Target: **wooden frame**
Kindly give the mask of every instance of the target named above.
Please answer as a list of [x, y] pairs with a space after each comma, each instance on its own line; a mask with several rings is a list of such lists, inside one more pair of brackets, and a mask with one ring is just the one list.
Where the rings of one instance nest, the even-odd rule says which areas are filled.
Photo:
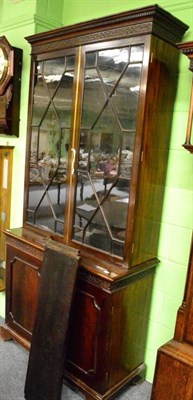
[[[1, 215], [0, 224], [0, 260], [5, 264], [6, 255], [5, 246], [5, 237], [4, 230], [9, 229], [10, 225], [10, 218], [11, 196], [12, 170], [13, 150], [14, 147], [0, 146], [0, 191], [1, 195], [0, 196], [0, 217]], [[1, 269], [2, 274], [2, 278], [0, 281], [1, 282], [0, 286], [0, 290], [5, 290], [5, 271], [3, 267]]]

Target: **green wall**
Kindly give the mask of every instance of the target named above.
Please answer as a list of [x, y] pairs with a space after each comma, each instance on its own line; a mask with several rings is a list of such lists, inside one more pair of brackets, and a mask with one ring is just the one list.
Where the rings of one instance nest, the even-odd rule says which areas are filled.
[[[146, 347], [147, 380], [152, 381], [155, 366], [156, 354], [158, 347], [173, 337], [177, 311], [182, 301], [188, 261], [193, 222], [193, 157], [181, 147], [185, 137], [191, 80], [192, 76], [188, 69], [189, 63], [187, 58], [181, 54], [180, 59], [178, 88], [174, 111], [167, 178], [161, 228], [158, 256], [161, 261], [156, 273], [149, 324], [149, 329]], [[42, 31], [87, 20], [130, 9], [151, 5], [152, 3], [146, 0], [135, 1], [123, 0], [29, 0], [0, 0], [0, 35], [5, 35], [12, 45], [23, 48], [24, 53], [23, 60], [21, 99], [21, 112], [20, 135], [17, 139], [0, 135], [0, 145], [8, 144], [15, 146], [14, 153], [11, 212], [11, 228], [22, 226], [25, 153], [28, 91], [29, 79], [30, 49], [23, 37]], [[184, 37], [183, 41], [193, 40], [193, 4], [191, 0], [181, 2], [160, 0], [159, 5], [190, 26], [190, 28]], [[0, 315], [4, 315], [4, 295], [0, 294]]]

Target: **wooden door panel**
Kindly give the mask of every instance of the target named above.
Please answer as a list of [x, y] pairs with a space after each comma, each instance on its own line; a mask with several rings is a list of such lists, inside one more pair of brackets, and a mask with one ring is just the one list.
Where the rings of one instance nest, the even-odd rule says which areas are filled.
[[15, 257], [10, 266], [12, 290], [11, 291], [11, 307], [10, 311], [12, 314], [13, 320], [23, 328], [27, 330], [30, 335], [33, 328], [34, 319], [36, 312], [38, 283], [39, 279], [38, 274], [38, 268], [31, 264], [25, 261]]
[[6, 300], [6, 322], [21, 335], [27, 340], [31, 340], [32, 332], [36, 313], [39, 277], [39, 267], [40, 269], [39, 261], [17, 249], [8, 246], [8, 252], [9, 256], [6, 263], [7, 273], [6, 281], [7, 291], [8, 294]]
[[[101, 309], [97, 303], [96, 298], [89, 293], [82, 291], [78, 289], [76, 291], [74, 300], [75, 304], [73, 308], [73, 313], [76, 323], [76, 328], [71, 331], [69, 340], [72, 345], [71, 345], [69, 349], [69, 354], [71, 362], [79, 369], [83, 371], [85, 375], [89, 374], [96, 373], [97, 342], [96, 333], [99, 329]], [[80, 333], [83, 341], [81, 347], [78, 339], [77, 341], [77, 335], [80, 339]], [[87, 315], [87, 318], [85, 322], [85, 315]], [[81, 326], [81, 333], [79, 331]]]
[[109, 304], [108, 297], [109, 295], [101, 290], [80, 282], [78, 282], [73, 301], [73, 308], [72, 306], [69, 328], [66, 361], [66, 369], [80, 378], [88, 385], [92, 383], [91, 385], [102, 392], [105, 391], [106, 387], [107, 355], [107, 343], [109, 316]]

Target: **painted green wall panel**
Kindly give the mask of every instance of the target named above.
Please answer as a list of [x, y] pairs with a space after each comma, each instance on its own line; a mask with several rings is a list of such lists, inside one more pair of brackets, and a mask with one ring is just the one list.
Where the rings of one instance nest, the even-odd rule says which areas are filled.
[[62, 26], [63, 12], [63, 0], [37, 0], [36, 14], [35, 17], [35, 33], [41, 33], [39, 32], [50, 30]]
[[[175, 262], [175, 263], [170, 261], [166, 259], [164, 259], [160, 264], [157, 270], [157, 272], [155, 282], [156, 291], [161, 292], [168, 296], [176, 297], [177, 299], [181, 299], [183, 295], [183, 287], [182, 283], [185, 283], [186, 277], [186, 267], [182, 264]], [[156, 309], [155, 304], [152, 303], [151, 314], [151, 318], [153, 314], [153, 312], [156, 313]], [[175, 278], [175, 285], [171, 285], [171, 283]]]
[[184, 72], [185, 65], [181, 69], [181, 71], [184, 71], [179, 75], [178, 84], [177, 90], [176, 99], [174, 110], [182, 112], [183, 111], [187, 111], [188, 113], [189, 102], [186, 100], [189, 100], [190, 96], [191, 82], [191, 75], [188, 69], [189, 68], [189, 64], [186, 64], [186, 70]]
[[[130, 9], [134, 9], [151, 5], [157, 3], [146, 0], [131, 1], [127, 0], [98, 0], [94, 2], [93, 0], [64, 0], [63, 17], [63, 21], [64, 25], [67, 25], [75, 23], [97, 18], [103, 16], [125, 11]], [[166, 1], [168, 0], [160, 0], [157, 4], [173, 14], [180, 19], [185, 22], [190, 21], [190, 26], [192, 22], [192, 14], [190, 11], [192, 4], [191, 0], [179, 3], [174, 0]]]
[[191, 184], [192, 166], [193, 166], [192, 162], [192, 158], [190, 158], [189, 154], [182, 149], [173, 150], [170, 152], [169, 159], [169, 165], [167, 174], [166, 185], [171, 187], [178, 188], [186, 190], [187, 188], [191, 188]]
[[[177, 226], [181, 226], [187, 228], [191, 230], [193, 222], [190, 217], [190, 215], [193, 214], [193, 193], [189, 190], [184, 190], [177, 188], [166, 187], [165, 192], [164, 203], [165, 205], [163, 209], [162, 218], [162, 223], [172, 224]], [[175, 205], [175, 207], [167, 207], [168, 204]], [[185, 207], [182, 205], [186, 205]], [[191, 209], [191, 213], [190, 212]]]
[[154, 322], [163, 326], [167, 328], [168, 329], [172, 330], [175, 323], [176, 317], [176, 315], [174, 311], [177, 310], [180, 305], [179, 299], [174, 296], [163, 293], [162, 291], [156, 290], [156, 310], [155, 308], [153, 313], [152, 311], [151, 317]]
[[23, 50], [22, 70], [21, 87], [20, 116], [20, 134], [18, 138], [7, 136], [0, 135], [0, 145], [9, 145], [14, 146], [13, 159], [12, 189], [11, 206], [11, 226], [16, 227], [21, 226], [21, 223], [23, 215], [23, 200], [24, 182], [25, 160], [26, 141], [27, 119], [27, 106], [28, 98], [29, 80], [30, 58], [30, 47], [24, 38], [25, 36], [30, 35], [34, 32], [34, 28], [33, 24], [26, 25], [17, 27], [17, 35], [14, 29], [8, 29], [8, 32], [4, 31], [3, 33], [7, 38], [11, 45], [24, 49]]
[[[163, 261], [166, 259], [174, 262], [184, 264], [187, 269], [188, 262], [191, 237], [191, 230], [185, 227], [179, 226], [173, 224], [169, 224], [161, 223], [161, 234], [159, 243], [158, 256]], [[171, 284], [175, 284], [175, 282]]]
[[15, 2], [17, 1], [11, 0], [1, 0], [1, 13], [0, 20], [2, 25], [3, 22], [7, 23], [14, 18], [17, 19], [20, 17], [22, 18], [28, 15], [32, 16], [35, 12], [36, 6], [36, 0], [22, 0]]
[[[151, 351], [153, 352], [155, 357], [156, 357], [156, 353], [158, 348], [163, 344], [163, 339], [165, 344], [166, 341], [169, 341], [173, 334], [173, 329], [170, 329], [162, 324], [158, 323], [152, 319], [150, 319], [149, 329], [148, 334], [146, 346], [146, 351]], [[146, 359], [147, 366], [149, 366], [148, 360]]]
[[[185, 139], [185, 131], [186, 123], [188, 119], [188, 109], [184, 111], [174, 111], [172, 119], [172, 127], [170, 145], [170, 149], [173, 150], [180, 150], [184, 151], [182, 144], [184, 143]], [[190, 84], [191, 86], [191, 81]], [[189, 91], [188, 94], [189, 96]], [[178, 134], [175, 133], [177, 132]]]

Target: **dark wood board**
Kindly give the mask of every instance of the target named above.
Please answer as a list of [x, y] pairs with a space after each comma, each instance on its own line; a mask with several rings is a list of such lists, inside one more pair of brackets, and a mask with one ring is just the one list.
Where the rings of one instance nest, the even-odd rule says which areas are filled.
[[46, 247], [43, 263], [39, 289], [37, 311], [32, 338], [25, 387], [25, 398], [28, 400], [58, 400], [61, 396], [63, 373], [63, 366], [65, 355], [65, 344], [69, 317], [79, 258], [78, 251], [62, 244], [49, 240]]

